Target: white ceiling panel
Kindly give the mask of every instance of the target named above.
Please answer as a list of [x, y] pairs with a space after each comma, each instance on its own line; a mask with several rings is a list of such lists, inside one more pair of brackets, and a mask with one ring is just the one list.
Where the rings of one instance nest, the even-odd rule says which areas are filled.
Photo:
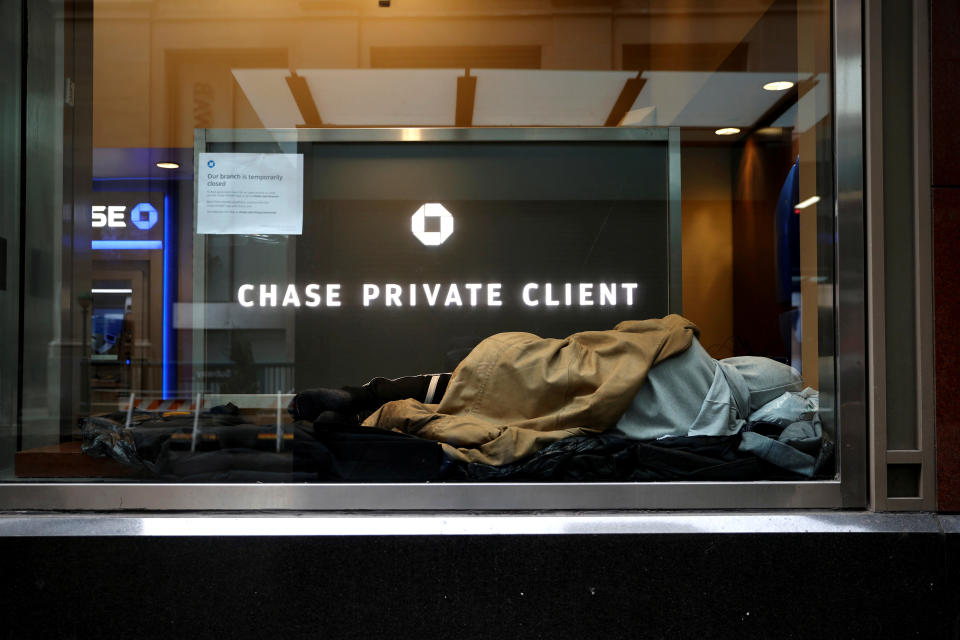
[[470, 72], [478, 77], [473, 122], [480, 126], [603, 126], [627, 80], [637, 74], [633, 71], [506, 70], [478, 69]]
[[287, 69], [234, 69], [231, 71], [265, 128], [292, 128], [305, 123], [286, 82], [285, 78], [290, 75]]
[[454, 126], [458, 76], [464, 74], [458, 69], [304, 69], [296, 72], [306, 79], [320, 116], [325, 124], [344, 126]]
[[[465, 72], [459, 69], [303, 69], [296, 72], [305, 78], [323, 123], [334, 126], [453, 126], [455, 122], [458, 77]], [[471, 70], [477, 81], [472, 124], [479, 126], [603, 126], [627, 80], [636, 75], [631, 71], [531, 70], [479, 69]], [[800, 80], [810, 77], [768, 72], [715, 72], [645, 71], [642, 77], [647, 81], [623, 121], [623, 126], [752, 127], [784, 94], [763, 90], [763, 84], [777, 80]], [[285, 80], [289, 73], [287, 69], [234, 69], [233, 74], [266, 128], [290, 128], [305, 123]], [[805, 120], [812, 119], [828, 108], [829, 94], [824, 90], [813, 90], [804, 97], [815, 102]]]

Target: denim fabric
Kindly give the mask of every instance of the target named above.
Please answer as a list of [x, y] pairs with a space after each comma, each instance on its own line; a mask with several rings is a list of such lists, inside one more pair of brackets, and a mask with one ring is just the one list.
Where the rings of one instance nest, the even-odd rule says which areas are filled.
[[714, 361], [695, 338], [685, 352], [661, 363], [650, 370], [646, 381], [612, 432], [636, 440], [645, 440], [671, 436], [725, 436], [737, 433], [753, 411], [787, 391], [798, 391], [803, 387], [800, 375], [794, 368], [766, 358], [746, 356]]
[[748, 399], [748, 392], [737, 379], [735, 384], [730, 384], [730, 374], [724, 370], [723, 362], [715, 364], [714, 380], [706, 397], [702, 402], [699, 413], [685, 435], [692, 436], [706, 436], [733, 435], [740, 430], [744, 422], [741, 417], [741, 409]]
[[812, 419], [819, 409], [819, 395], [817, 391], [807, 386], [802, 392], [786, 392], [764, 405], [749, 416], [749, 422], [761, 422], [779, 425], [785, 427], [793, 423]]
[[[705, 400], [717, 383], [716, 376], [716, 362], [703, 348], [695, 337], [689, 348], [680, 354], [664, 361], [651, 369], [643, 385], [635, 396], [630, 406], [620, 419], [612, 432], [636, 440], [655, 439], [664, 436], [686, 435], [690, 428], [697, 420]], [[708, 422], [711, 416], [706, 415], [701, 418], [701, 424]]]
[[777, 439], [749, 431], [743, 432], [739, 450], [743, 452], [748, 452], [778, 467], [797, 473], [806, 477], [812, 477], [816, 471], [817, 455], [823, 444], [823, 434], [820, 420], [818, 416], [812, 421], [797, 422], [785, 428]]
[[741, 414], [745, 419], [749, 414], [788, 391], [800, 391], [803, 387], [801, 376], [796, 370], [789, 366], [767, 358], [751, 356], [731, 357], [720, 361], [724, 371], [734, 377], [738, 375], [742, 380], [743, 388], [748, 392], [749, 402], [749, 409]]

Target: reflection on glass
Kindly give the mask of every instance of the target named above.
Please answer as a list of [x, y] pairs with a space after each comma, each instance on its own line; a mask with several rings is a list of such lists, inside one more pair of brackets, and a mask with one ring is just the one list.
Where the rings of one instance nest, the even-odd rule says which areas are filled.
[[[92, 78], [76, 80], [81, 124], [60, 136], [63, 112], [39, 112], [42, 147], [56, 151], [39, 166], [62, 165], [63, 182], [31, 185], [27, 200], [39, 218], [26, 230], [22, 406], [2, 455], [15, 463], [4, 479], [73, 477], [275, 481], [571, 479], [576, 462], [545, 478], [494, 455], [469, 473], [457, 451], [469, 436], [368, 428], [385, 414], [381, 404], [399, 400], [456, 412], [468, 374], [448, 375], [494, 333], [523, 332], [555, 339], [679, 311], [699, 329], [688, 345], [689, 393], [673, 396], [675, 372], [656, 364], [644, 392], [629, 386], [600, 405], [620, 408], [594, 423], [565, 424], [609, 460], [641, 446], [669, 458], [647, 431], [615, 427], [642, 393], [651, 406], [685, 406], [676, 416], [654, 411], [641, 417], [662, 422], [658, 435], [731, 437], [716, 464], [752, 462], [750, 479], [833, 477], [833, 218], [829, 2], [818, 0], [568, 3], [533, 0], [497, 4], [424, 0], [381, 8], [372, 3], [222, 3], [173, 0], [148, 7], [96, 0], [92, 20], [70, 26], [91, 31], [91, 49], [65, 53], [92, 61]], [[272, 173], [227, 174], [198, 153], [303, 157], [301, 233], [271, 231]], [[787, 396], [756, 420], [744, 366], [751, 363], [790, 365], [803, 376], [782, 388]], [[198, 227], [204, 185], [256, 179], [258, 189], [228, 186], [232, 203], [244, 203], [244, 226]], [[636, 471], [596, 480], [738, 479], [674, 468], [670, 477]], [[37, 65], [32, 91], [63, 104], [52, 60], [47, 74]], [[738, 416], [723, 434], [706, 428], [708, 399]], [[767, 437], [784, 456], [779, 463], [757, 456], [748, 441]], [[31, 28], [56, 32], [58, 16], [39, 14]], [[572, 445], [536, 439], [530, 457]], [[533, 384], [524, 395], [549, 403], [549, 392]], [[337, 471], [317, 472], [320, 459], [341, 461]], [[453, 128], [440, 143], [431, 128]]]

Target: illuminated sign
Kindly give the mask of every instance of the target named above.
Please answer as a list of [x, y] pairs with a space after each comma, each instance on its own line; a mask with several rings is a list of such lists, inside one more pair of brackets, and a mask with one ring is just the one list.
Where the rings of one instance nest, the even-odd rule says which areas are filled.
[[91, 248], [95, 250], [150, 250], [163, 248], [163, 226], [160, 222], [163, 209], [163, 194], [150, 192], [134, 193], [110, 193], [110, 203], [92, 205], [90, 211], [90, 221], [92, 233]]
[[438, 203], [425, 203], [413, 215], [411, 221], [412, 232], [416, 238], [426, 246], [438, 246], [448, 239], [452, 235], [454, 228], [454, 220], [452, 214], [442, 205]]
[[126, 206], [116, 206], [94, 205], [91, 209], [91, 223], [93, 228], [101, 228], [106, 226], [124, 228], [126, 227], [124, 216]]
[[130, 217], [131, 222], [140, 230], [149, 230], [158, 222], [158, 213], [155, 207], [148, 203], [139, 203], [131, 210]]
[[[502, 307], [504, 293], [502, 283], [411, 283], [402, 285], [395, 283], [362, 283], [353, 300], [356, 306], [368, 307]], [[640, 286], [635, 282], [590, 282], [542, 283], [530, 282], [521, 287], [514, 299], [516, 303], [529, 307], [619, 307], [633, 307], [638, 303]], [[300, 287], [294, 284], [281, 285], [273, 283], [245, 284], [237, 288], [237, 302], [245, 308], [258, 307], [342, 307], [343, 284], [335, 283], [310, 283]]]
[[[183, 308], [184, 327], [263, 332], [243, 335], [242, 340], [261, 341], [254, 349], [259, 358], [291, 358], [297, 385], [338, 387], [380, 377], [392, 378], [423, 371], [451, 371], [478, 342], [495, 333], [517, 331], [558, 338], [582, 331], [609, 329], [624, 320], [664, 316], [679, 305], [679, 291], [671, 291], [676, 261], [673, 242], [666, 140], [569, 140], [530, 144], [516, 138], [478, 143], [465, 136], [441, 142], [384, 142], [375, 134], [361, 144], [346, 144], [359, 130], [322, 140], [306, 136], [294, 144], [214, 135], [201, 140], [194, 185], [200, 207], [205, 192], [210, 223], [221, 224], [210, 233], [251, 235], [207, 243], [204, 262], [192, 276], [197, 284], [189, 312]], [[302, 228], [283, 234], [275, 224], [281, 188], [293, 184], [302, 189]], [[303, 154], [303, 180], [279, 166], [239, 166], [245, 154], [287, 156], [289, 152]], [[239, 224], [261, 225], [258, 232], [241, 232]], [[256, 192], [246, 187], [252, 175], [260, 184]], [[226, 298], [214, 293], [227, 285]]]
[[[93, 205], [91, 209], [91, 224], [93, 228], [113, 227], [118, 228], [126, 228], [125, 212], [127, 207], [123, 205]], [[148, 203], [139, 203], [130, 211], [130, 220], [139, 230], [149, 230], [155, 225], [159, 218], [157, 209]]]

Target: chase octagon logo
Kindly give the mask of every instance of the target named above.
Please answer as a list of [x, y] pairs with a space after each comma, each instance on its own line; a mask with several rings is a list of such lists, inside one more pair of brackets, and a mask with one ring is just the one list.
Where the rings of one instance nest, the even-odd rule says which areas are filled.
[[426, 246], [437, 246], [443, 243], [452, 235], [454, 228], [454, 219], [451, 213], [440, 203], [425, 203], [413, 215], [411, 221], [412, 234]]
[[155, 226], [159, 218], [157, 209], [149, 203], [139, 203], [130, 211], [130, 219], [133, 225], [142, 230], [148, 230]]

